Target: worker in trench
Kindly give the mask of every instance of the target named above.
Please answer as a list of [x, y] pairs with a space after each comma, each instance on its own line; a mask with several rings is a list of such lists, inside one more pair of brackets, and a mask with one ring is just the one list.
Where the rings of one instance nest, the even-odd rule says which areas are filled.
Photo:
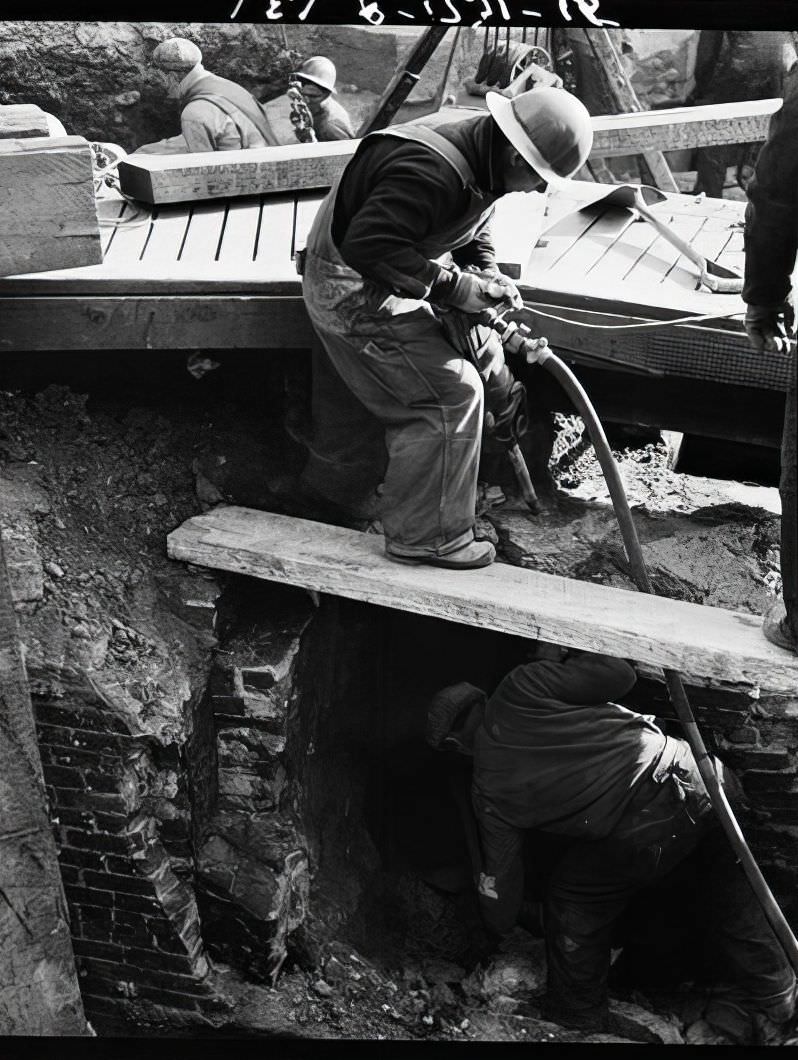
[[[528, 661], [510, 670], [487, 702], [481, 690], [466, 683], [445, 688], [433, 700], [428, 711], [427, 742], [473, 755], [472, 799], [479, 835], [478, 896], [484, 922], [497, 944], [519, 921], [525, 897], [524, 839], [560, 845], [547, 879], [541, 916], [548, 965], [543, 1017], [593, 1033], [608, 1029], [608, 979], [615, 934], [629, 905], [643, 890], [675, 880], [691, 858], [695, 869], [683, 916], [692, 916], [702, 966], [689, 977], [709, 984], [690, 1020], [687, 1040], [697, 1043], [749, 1043], [782, 1040], [795, 1014], [796, 978], [716, 818], [687, 741], [664, 734], [664, 724], [614, 701], [629, 694], [636, 682], [635, 669], [626, 661], [537, 641]], [[739, 806], [742, 796], [737, 779], [715, 758], [729, 801]]]
[[317, 141], [324, 142], [351, 139], [356, 135], [346, 110], [335, 97], [337, 71], [332, 61], [324, 56], [314, 56], [304, 61], [291, 76], [291, 80], [298, 83], [302, 96], [308, 107], [313, 121], [313, 130]]
[[798, 653], [798, 399], [796, 395], [796, 322], [792, 286], [798, 243], [798, 91], [792, 89], [779, 112], [772, 117], [767, 140], [758, 157], [754, 177], [748, 188], [745, 233], [745, 277], [742, 296], [747, 305], [745, 327], [753, 350], [787, 358], [788, 381], [781, 446], [780, 498], [782, 508], [780, 554], [782, 594], [766, 612], [763, 629], [768, 640], [787, 650]]
[[462, 569], [486, 566], [496, 557], [492, 543], [474, 537], [477, 478], [487, 381], [494, 418], [502, 419], [517, 400], [499, 342], [475, 336], [456, 321], [490, 307], [517, 308], [523, 304], [515, 284], [499, 272], [489, 227], [494, 202], [508, 191], [538, 192], [573, 175], [586, 160], [593, 140], [590, 118], [580, 101], [560, 88], [541, 88], [508, 99], [494, 92], [486, 96], [489, 113], [432, 129], [416, 125], [394, 126], [366, 136], [317, 214], [298, 266], [303, 274], [303, 293], [311, 322], [321, 341], [313, 360], [313, 430], [306, 467], [294, 491], [294, 513], [302, 505], [328, 519], [368, 517], [374, 506], [375, 487], [382, 483], [379, 510], [390, 560]]
[[237, 150], [275, 145], [279, 142], [262, 107], [250, 92], [235, 82], [209, 72], [202, 64], [202, 52], [196, 44], [186, 38], [169, 38], [158, 45], [153, 52], [152, 61], [165, 74], [167, 97], [179, 99], [181, 134], [139, 147], [136, 154], [174, 154]]

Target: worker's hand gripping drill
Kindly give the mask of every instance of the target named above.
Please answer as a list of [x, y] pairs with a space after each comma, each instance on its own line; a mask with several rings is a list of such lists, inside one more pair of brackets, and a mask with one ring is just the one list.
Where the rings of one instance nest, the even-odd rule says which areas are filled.
[[490, 308], [518, 309], [523, 308], [523, 300], [516, 286], [509, 278], [497, 273], [466, 270], [457, 272], [453, 288], [447, 299], [447, 305], [468, 314], [475, 314]]

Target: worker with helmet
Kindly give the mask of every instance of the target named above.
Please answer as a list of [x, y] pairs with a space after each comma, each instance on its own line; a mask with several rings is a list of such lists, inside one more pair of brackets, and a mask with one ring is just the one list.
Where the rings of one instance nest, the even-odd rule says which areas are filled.
[[174, 37], [161, 42], [154, 50], [152, 60], [166, 75], [168, 97], [179, 99], [181, 110], [181, 134], [138, 149], [139, 153], [184, 153], [237, 150], [275, 145], [278, 141], [260, 104], [245, 88], [230, 80], [211, 73], [202, 66], [202, 53], [198, 46], [188, 39]]
[[[382, 482], [379, 507], [389, 559], [461, 569], [485, 566], [496, 558], [492, 544], [474, 537], [478, 463], [483, 425], [483, 380], [477, 365], [451, 343], [441, 318], [452, 310], [474, 315], [489, 307], [519, 308], [523, 303], [514, 283], [499, 273], [489, 227], [494, 202], [505, 193], [541, 191], [572, 176], [586, 161], [593, 139], [588, 110], [566, 90], [546, 87], [510, 99], [489, 92], [487, 114], [432, 128], [409, 124], [389, 127], [366, 136], [314, 219], [303, 260], [303, 292], [309, 316], [323, 346], [314, 355], [313, 435], [300, 485], [308, 507], [335, 504], [354, 519], [372, 510], [375, 488]], [[500, 348], [492, 358], [491, 371], [504, 359]]]
[[[687, 1040], [696, 1044], [775, 1042], [790, 1036], [796, 996], [796, 977], [720, 826], [687, 740], [668, 734], [668, 723], [615, 701], [629, 696], [638, 676], [628, 661], [539, 641], [527, 649], [527, 661], [508, 672], [488, 700], [480, 689], [465, 682], [442, 689], [429, 705], [426, 736], [431, 746], [473, 756], [472, 800], [478, 831], [474, 868], [482, 917], [496, 944], [519, 923], [546, 938], [547, 977], [543, 1017], [591, 1033], [609, 1030], [608, 986], [612, 947], [626, 944], [617, 932], [628, 906], [646, 889], [692, 886], [688, 906], [679, 908], [672, 934], [680, 936], [680, 949], [694, 947], [681, 972], [711, 985], [708, 994], [692, 989]], [[743, 795], [738, 779], [716, 758], [713, 763], [730, 801], [738, 805]], [[543, 900], [542, 917], [529, 916], [523, 905], [529, 877], [535, 874]], [[648, 972], [656, 983], [656, 961], [647, 960], [634, 979]], [[665, 937], [658, 950], [680, 963]], [[533, 851], [543, 849], [546, 872]], [[528, 859], [523, 858], [526, 836], [531, 839]]]
[[299, 82], [301, 92], [312, 115], [315, 135], [318, 141], [335, 141], [355, 138], [355, 134], [349, 115], [343, 106], [335, 98], [336, 68], [332, 61], [323, 56], [313, 56], [305, 61], [291, 76], [291, 80]]

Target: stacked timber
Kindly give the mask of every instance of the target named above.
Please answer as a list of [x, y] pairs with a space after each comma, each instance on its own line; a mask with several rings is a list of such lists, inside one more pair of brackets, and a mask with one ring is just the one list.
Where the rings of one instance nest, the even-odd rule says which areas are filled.
[[102, 263], [102, 253], [93, 182], [92, 155], [89, 143], [82, 136], [38, 137], [0, 140], [0, 277]]
[[[220, 152], [208, 152], [177, 155], [132, 155], [118, 167], [122, 193], [145, 203], [157, 205], [216, 198], [325, 189], [329, 188], [345, 167], [361, 141], [349, 140]], [[593, 118], [594, 139], [592, 157], [638, 154], [641, 150], [662, 152], [713, 144], [753, 142], [765, 139], [770, 116], [782, 104], [780, 98], [748, 102], [598, 116]], [[420, 124], [431, 126], [484, 114], [483, 110], [471, 108], [447, 108], [418, 120]], [[289, 137], [287, 118], [284, 113], [281, 134]], [[285, 111], [284, 100], [279, 105]]]

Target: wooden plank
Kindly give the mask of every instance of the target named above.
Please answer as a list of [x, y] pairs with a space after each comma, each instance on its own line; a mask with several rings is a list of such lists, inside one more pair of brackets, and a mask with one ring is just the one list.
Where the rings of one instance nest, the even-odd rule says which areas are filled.
[[187, 155], [132, 155], [118, 165], [121, 191], [132, 198], [152, 204], [163, 204], [215, 198], [224, 198], [330, 187], [352, 155], [354, 141], [324, 142], [222, 152], [205, 152]]
[[49, 128], [47, 114], [36, 104], [7, 104], [0, 106], [0, 139], [9, 138], [17, 139], [49, 136]]
[[278, 297], [200, 294], [196, 295], [91, 297], [84, 300], [66, 297], [42, 297], [0, 298], [0, 351], [135, 349], [310, 348], [313, 335], [301, 295]]
[[126, 213], [133, 213], [132, 209], [127, 201], [114, 198], [115, 199], [97, 199], [98, 220], [101, 230], [101, 241], [104, 260], [119, 226], [123, 221]]
[[293, 270], [292, 253], [296, 204], [294, 195], [289, 196], [263, 196], [260, 200], [260, 216], [256, 237], [255, 260], [265, 275], [278, 274]]
[[90, 146], [82, 137], [37, 137], [26, 139], [0, 139], [0, 276], [93, 264], [102, 261], [101, 242], [94, 193]]
[[673, 151], [702, 146], [756, 142], [766, 139], [770, 116], [783, 105], [781, 97], [761, 100], [676, 108], [657, 111], [642, 111], [593, 117], [594, 140], [591, 155], [602, 157], [637, 154], [643, 151]]
[[152, 212], [129, 206], [124, 212], [106, 249], [104, 263], [107, 271], [109, 265], [113, 268], [122, 263], [128, 272], [133, 264], [137, 267], [143, 253], [154, 223]]
[[642, 219], [636, 219], [627, 226], [620, 237], [601, 261], [600, 270], [600, 277], [602, 284], [625, 283], [638, 263], [659, 237], [655, 229]]
[[547, 272], [547, 282], [556, 283], [558, 274], [562, 274], [568, 277], [568, 282], [578, 284], [592, 270], [600, 266], [603, 260], [633, 222], [633, 216], [629, 210], [612, 208], [599, 212], [593, 213], [593, 222], [552, 265]]
[[156, 272], [162, 269], [174, 270], [177, 265], [189, 222], [189, 210], [185, 207], [159, 207], [146, 242], [141, 251], [140, 260], [142, 269], [149, 271]]
[[[213, 152], [184, 155], [145, 155], [129, 157], [118, 166], [123, 193], [151, 204], [330, 187], [361, 142], [357, 140], [302, 144], [219, 153]], [[678, 190], [657, 161], [662, 152], [699, 146], [764, 140], [770, 115], [782, 104], [780, 99], [642, 112], [635, 94], [618, 88], [619, 102], [625, 113], [593, 116], [594, 140], [592, 158], [641, 153], [650, 154], [667, 190]], [[422, 123], [431, 126], [485, 114], [480, 108], [442, 108], [437, 114], [424, 116]]]
[[239, 262], [252, 263], [255, 259], [256, 240], [261, 212], [259, 200], [244, 199], [231, 201], [229, 205], [217, 259], [222, 270]]
[[[638, 260], [628, 278], [639, 290], [653, 284], [661, 284], [671, 275], [681, 255], [680, 251], [661, 236], [650, 247], [648, 251]], [[676, 234], [690, 244], [705, 222], [706, 218], [686, 218], [666, 215], [662, 217]], [[695, 286], [694, 280], [687, 280], [685, 287]], [[656, 296], [653, 292], [650, 296], [651, 301], [656, 301]]]
[[181, 264], [204, 265], [212, 265], [216, 260], [226, 218], [226, 204], [211, 202], [192, 205], [188, 227], [180, 258]]
[[296, 251], [303, 248], [306, 244], [309, 232], [321, 204], [326, 196], [320, 195], [305, 194], [297, 196], [294, 232], [292, 247], [292, 258]]
[[383, 537], [244, 508], [221, 507], [189, 520], [167, 537], [167, 555], [177, 560], [302, 587], [396, 609], [632, 659], [647, 666], [667, 666], [680, 670], [692, 683], [740, 685], [766, 692], [795, 694], [798, 683], [798, 659], [765, 641], [758, 616], [652, 596], [546, 574], [500, 563], [479, 570], [458, 572], [393, 564], [383, 556]]
[[496, 202], [496, 208], [491, 227], [497, 263], [510, 263], [519, 265], [523, 274], [547, 220], [545, 213], [546, 203], [546, 195], [516, 192], [505, 195]]

